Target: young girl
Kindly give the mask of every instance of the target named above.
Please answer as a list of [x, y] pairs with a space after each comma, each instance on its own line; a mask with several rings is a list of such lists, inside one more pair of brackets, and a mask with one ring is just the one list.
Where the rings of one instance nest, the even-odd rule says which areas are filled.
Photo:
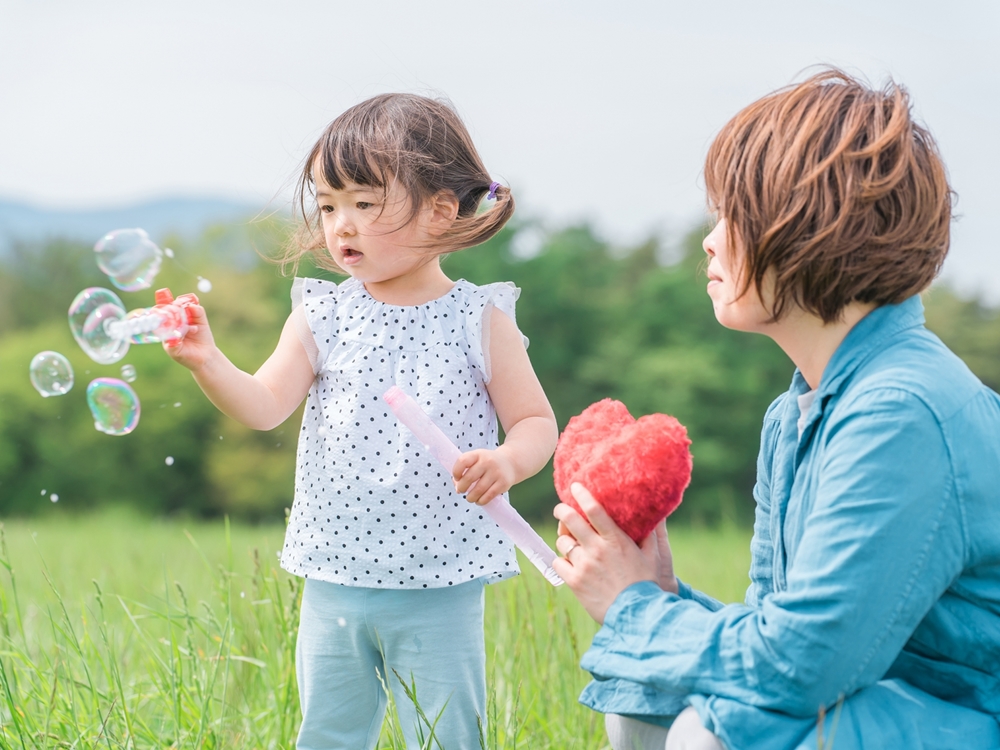
[[746, 604], [725, 606], [675, 579], [665, 527], [637, 546], [618, 529], [583, 486], [574, 493], [590, 523], [564, 504], [554, 512], [564, 526], [556, 569], [602, 627], [581, 664], [597, 678], [580, 699], [606, 716], [613, 748], [774, 749], [831, 747], [837, 750], [880, 749], [994, 750], [1000, 746], [1000, 401], [924, 325], [920, 293], [937, 274], [948, 248], [952, 196], [940, 158], [928, 132], [912, 121], [906, 93], [895, 85], [875, 91], [837, 71], [827, 71], [752, 104], [726, 125], [709, 150], [705, 168], [707, 192], [720, 221], [705, 239], [709, 296], [721, 325], [774, 338], [797, 366], [789, 392], [776, 399], [764, 418], [754, 496], [757, 506]]
[[[460, 118], [445, 104], [418, 95], [380, 95], [351, 108], [330, 124], [307, 158], [297, 192], [306, 223], [285, 261], [293, 263], [311, 250], [323, 266], [349, 275], [341, 285], [314, 279], [295, 279], [292, 311], [272, 355], [253, 376], [238, 369], [216, 347], [202, 307], [192, 307], [192, 330], [168, 353], [191, 371], [205, 394], [225, 414], [252, 428], [267, 430], [279, 425], [307, 398], [298, 447], [294, 500], [281, 559], [282, 568], [306, 578], [297, 645], [296, 665], [303, 719], [297, 742], [298, 748], [375, 748], [387, 703], [382, 683], [391, 687], [408, 747], [417, 747], [418, 717], [399, 680], [415, 685], [418, 704], [435, 727], [436, 739], [448, 750], [479, 747], [486, 706], [483, 585], [517, 574], [514, 548], [480, 507], [542, 468], [553, 452], [557, 434], [555, 418], [531, 366], [514, 315], [519, 290], [507, 282], [480, 286], [449, 279], [440, 266], [440, 255], [485, 242], [503, 227], [515, 208], [510, 191], [490, 179]], [[394, 384], [413, 396], [463, 452], [450, 477], [391, 413], [381, 397]], [[497, 416], [507, 436], [498, 448]]]

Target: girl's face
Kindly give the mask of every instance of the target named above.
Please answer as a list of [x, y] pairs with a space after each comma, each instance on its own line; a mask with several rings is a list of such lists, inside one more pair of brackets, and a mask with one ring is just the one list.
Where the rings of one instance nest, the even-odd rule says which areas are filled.
[[349, 275], [365, 283], [377, 284], [402, 278], [419, 271], [437, 257], [426, 249], [429, 237], [422, 222], [422, 211], [412, 218], [410, 200], [404, 188], [394, 182], [385, 193], [379, 188], [348, 183], [342, 190], [333, 189], [325, 180], [320, 169], [314, 168], [314, 184], [327, 248], [336, 264]]
[[715, 315], [720, 324], [731, 329], [749, 332], [768, 333], [770, 315], [762, 302], [755, 285], [751, 284], [745, 293], [741, 295], [744, 252], [736, 243], [731, 243], [725, 219], [720, 219], [713, 230], [703, 241], [703, 248], [709, 257], [707, 272], [709, 280], [707, 291], [712, 300]]

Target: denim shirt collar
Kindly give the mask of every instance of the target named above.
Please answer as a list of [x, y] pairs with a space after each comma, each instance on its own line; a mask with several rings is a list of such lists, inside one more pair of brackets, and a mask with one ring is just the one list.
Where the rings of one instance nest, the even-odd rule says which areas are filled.
[[[861, 319], [849, 332], [832, 356], [823, 373], [816, 398], [809, 412], [802, 438], [805, 438], [812, 425], [824, 411], [826, 400], [838, 394], [844, 384], [858, 368], [874, 354], [884, 348], [888, 340], [902, 331], [923, 325], [925, 321], [923, 304], [919, 295], [915, 295], [898, 304], [880, 306]], [[796, 368], [789, 393], [796, 396], [807, 392], [809, 387], [800, 371]]]

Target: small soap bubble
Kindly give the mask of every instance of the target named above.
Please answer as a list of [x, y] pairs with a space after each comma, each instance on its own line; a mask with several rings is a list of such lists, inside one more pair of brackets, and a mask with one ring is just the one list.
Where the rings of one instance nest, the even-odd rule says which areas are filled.
[[130, 386], [123, 381], [112, 378], [96, 378], [87, 387], [87, 401], [95, 421], [95, 429], [110, 435], [125, 435], [134, 430], [138, 423], [140, 414], [140, 405], [138, 397]]
[[245, 593], [246, 592], [242, 591], [240, 593], [240, 599], [245, 598]]
[[207, 293], [211, 291], [213, 287], [212, 282], [207, 279], [202, 277], [198, 277], [197, 287], [198, 291], [203, 293]]
[[42, 496], [46, 495], [47, 490], [42, 488], [41, 493]]
[[337, 622], [338, 626], [343, 627], [345, 627], [347, 623], [346, 624], [346, 619], [342, 617], [338, 617]]
[[30, 380], [35, 389], [44, 397], [64, 395], [72, 388], [74, 381], [74, 375], [71, 365], [65, 357], [57, 352], [51, 351], [42, 351], [32, 359], [29, 370]]
[[169, 258], [173, 259], [174, 257], [174, 252], [172, 249], [168, 248], [164, 248], [163, 251], [165, 255]]
[[174, 408], [178, 408], [182, 406], [181, 402], [176, 402], [173, 404]]
[[50, 499], [52, 503], [57, 503], [59, 500], [59, 495], [55, 493], [51, 493], [50, 495]]
[[160, 269], [163, 253], [143, 229], [119, 229], [108, 233], [95, 244], [94, 250], [97, 255], [97, 264], [117, 288], [126, 291], [136, 291], [149, 288]]
[[172, 466], [174, 463], [174, 458], [171, 456], [167, 456], [165, 459], [165, 464], [168, 466]]
[[123, 358], [129, 349], [130, 343], [127, 337], [114, 337], [108, 330], [108, 323], [123, 320], [126, 316], [126, 310], [120, 299], [113, 291], [99, 287], [90, 287], [80, 292], [73, 301], [68, 312], [69, 324], [74, 337], [82, 349], [91, 359], [100, 364], [112, 364]]
[[121, 368], [122, 379], [129, 383], [135, 382], [137, 375], [135, 367], [130, 364], [124, 364]]

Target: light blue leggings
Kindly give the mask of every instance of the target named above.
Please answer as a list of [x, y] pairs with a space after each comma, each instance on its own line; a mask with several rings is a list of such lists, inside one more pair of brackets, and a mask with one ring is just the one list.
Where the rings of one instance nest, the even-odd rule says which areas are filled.
[[[479, 718], [485, 731], [486, 688], [483, 616], [484, 584], [482, 579], [440, 589], [394, 590], [351, 587], [308, 579], [304, 588], [296, 653], [297, 677], [303, 718], [296, 745], [299, 750], [370, 750], [376, 746], [388, 703], [379, 675], [391, 690], [408, 750], [420, 747], [417, 738], [418, 715], [394, 672], [408, 683], [415, 680], [417, 701], [431, 723], [444, 710], [433, 732], [444, 750], [479, 749]], [[423, 725], [423, 737], [430, 735], [427, 726]]]

